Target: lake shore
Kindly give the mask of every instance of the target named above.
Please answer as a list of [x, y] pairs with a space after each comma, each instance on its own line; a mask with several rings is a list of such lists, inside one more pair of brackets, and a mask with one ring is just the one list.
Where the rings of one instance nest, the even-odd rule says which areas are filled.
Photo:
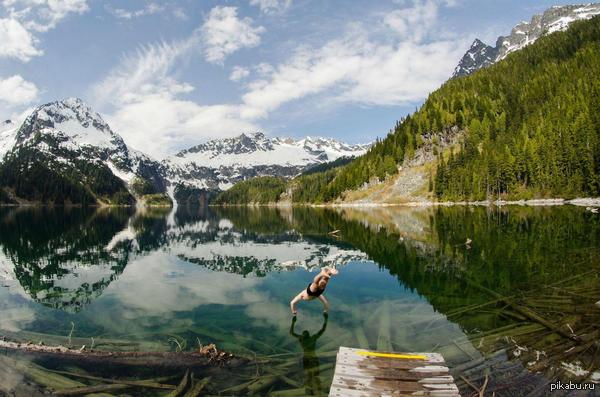
[[472, 206], [555, 206], [570, 205], [584, 207], [600, 207], [600, 197], [598, 198], [587, 198], [565, 199], [561, 198], [545, 199], [515, 200], [493, 200], [471, 201], [432, 201], [428, 200], [399, 202], [394, 203], [363, 201], [332, 203], [319, 204], [283, 202], [267, 203], [225, 204], [209, 204], [209, 206], [220, 207], [270, 207], [279, 208], [302, 207], [325, 208], [367, 208], [372, 207], [376, 208], [383, 207], [429, 207]]
[[446, 206], [553, 206], [570, 205], [586, 207], [600, 207], [600, 198], [583, 198], [569, 199], [556, 198], [552, 199], [509, 200], [494, 200], [472, 201], [411, 201], [395, 203], [363, 202], [334, 203], [322, 204], [312, 204], [311, 207], [423, 207]]

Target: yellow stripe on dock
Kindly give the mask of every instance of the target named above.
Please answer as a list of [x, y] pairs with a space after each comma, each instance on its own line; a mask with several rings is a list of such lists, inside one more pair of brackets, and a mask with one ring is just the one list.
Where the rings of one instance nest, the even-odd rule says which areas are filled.
[[410, 359], [425, 360], [428, 358], [424, 355], [416, 355], [402, 354], [384, 353], [365, 351], [360, 351], [356, 354], [363, 356], [370, 356], [387, 358], [406, 359]]

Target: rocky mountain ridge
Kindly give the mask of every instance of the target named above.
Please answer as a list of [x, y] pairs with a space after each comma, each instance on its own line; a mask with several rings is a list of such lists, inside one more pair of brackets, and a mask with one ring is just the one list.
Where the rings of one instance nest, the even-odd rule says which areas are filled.
[[541, 14], [533, 16], [530, 22], [521, 22], [514, 27], [508, 36], [501, 36], [497, 39], [495, 47], [490, 46], [476, 39], [457, 65], [452, 76], [454, 78], [468, 75], [482, 68], [486, 67], [503, 59], [511, 53], [517, 51], [534, 42], [545, 34], [566, 30], [572, 22], [589, 19], [594, 16], [600, 14], [600, 3], [591, 3], [587, 4], [577, 5], [554, 6], [548, 9]]

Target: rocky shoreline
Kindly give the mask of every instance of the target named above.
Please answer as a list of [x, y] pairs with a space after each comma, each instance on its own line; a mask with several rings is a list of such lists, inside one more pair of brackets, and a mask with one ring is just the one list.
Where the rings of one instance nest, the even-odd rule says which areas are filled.
[[511, 200], [494, 200], [472, 201], [418, 201], [395, 203], [357, 202], [331, 203], [327, 204], [312, 204], [313, 207], [422, 207], [445, 206], [555, 206], [570, 205], [594, 208], [600, 206], [600, 198], [583, 198], [569, 199], [556, 198], [552, 199]]

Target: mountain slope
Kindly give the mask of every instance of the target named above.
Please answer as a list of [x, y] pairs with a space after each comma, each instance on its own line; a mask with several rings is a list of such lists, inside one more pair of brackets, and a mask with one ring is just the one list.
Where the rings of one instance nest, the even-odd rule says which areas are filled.
[[181, 152], [163, 161], [166, 178], [174, 184], [182, 184], [197, 188], [217, 191], [226, 190], [236, 183], [256, 176], [272, 176], [290, 178], [313, 166], [335, 160], [342, 157], [355, 157], [364, 153], [369, 145], [347, 145], [331, 139], [308, 137], [298, 141], [288, 138], [269, 138], [261, 133], [250, 133], [231, 138], [213, 140]]
[[71, 204], [130, 204], [135, 203], [134, 188], [141, 180], [147, 191], [141, 193], [157, 193], [165, 190], [164, 184], [159, 172], [159, 164], [141, 153], [130, 150], [120, 136], [113, 132], [101, 117], [79, 99], [70, 98], [66, 100], [42, 105], [33, 111], [16, 131], [7, 134], [2, 138], [4, 156], [0, 169], [0, 186], [17, 201], [40, 203]]
[[572, 22], [589, 19], [596, 15], [600, 14], [600, 2], [586, 5], [575, 5], [555, 6], [548, 9], [542, 14], [533, 16], [530, 22], [522, 22], [516, 25], [508, 36], [501, 36], [497, 39], [496, 46], [492, 47], [476, 39], [458, 64], [452, 76], [453, 78], [468, 75], [479, 69], [486, 67], [503, 59], [509, 54], [519, 50], [532, 43], [544, 35], [567, 29]]
[[[406, 171], [424, 151], [433, 155], [424, 166], [436, 171], [422, 179], [425, 191], [429, 190], [440, 200], [481, 200], [497, 198], [515, 199], [590, 196], [600, 195], [600, 77], [600, 15], [589, 20], [574, 22], [567, 31], [559, 31], [542, 37], [533, 44], [474, 74], [450, 80], [432, 94], [418, 111], [400, 121], [386, 138], [375, 143], [365, 155], [340, 168], [293, 179], [286, 188], [293, 202], [319, 203], [350, 199], [349, 192], [368, 188], [397, 177], [400, 166]], [[456, 132], [457, 138], [447, 139]]]

